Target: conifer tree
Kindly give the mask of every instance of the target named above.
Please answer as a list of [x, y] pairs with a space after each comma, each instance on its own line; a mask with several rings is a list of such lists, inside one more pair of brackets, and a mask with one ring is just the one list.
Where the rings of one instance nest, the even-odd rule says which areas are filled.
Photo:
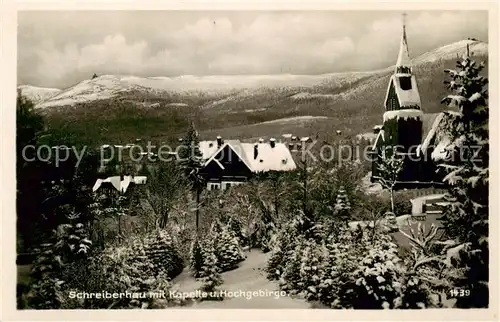
[[204, 261], [203, 256], [203, 252], [202, 247], [198, 238], [195, 238], [195, 239], [191, 245], [190, 252], [190, 267], [192, 275], [196, 278], [197, 278], [201, 277]]
[[203, 283], [202, 290], [206, 292], [213, 292], [217, 289], [215, 288], [223, 283], [220, 275], [220, 270], [218, 266], [217, 259], [214, 248], [212, 243], [207, 243], [203, 250], [203, 265], [202, 269], [201, 276], [203, 276]]
[[214, 246], [214, 251], [217, 258], [218, 268], [223, 272], [235, 268], [245, 257], [236, 237], [230, 230], [228, 226], [221, 224], [217, 219], [211, 229], [210, 237]]
[[336, 203], [334, 207], [334, 213], [335, 217], [339, 219], [340, 221], [345, 222], [349, 219], [349, 212], [351, 208], [349, 199], [348, 198], [347, 194], [343, 186], [341, 186], [338, 192]]
[[179, 151], [179, 155], [182, 167], [185, 175], [191, 182], [191, 190], [196, 199], [196, 228], [199, 229], [199, 213], [200, 197], [206, 182], [204, 177], [200, 172], [203, 167], [203, 163], [202, 154], [199, 147], [199, 136], [193, 121], [187, 131], [186, 138], [183, 140], [184, 144], [184, 148]]
[[452, 93], [443, 99], [442, 103], [458, 108], [459, 113], [449, 126], [452, 130], [450, 143], [447, 148], [448, 156], [440, 166], [447, 173], [443, 181], [449, 185], [448, 193], [446, 199], [449, 203], [445, 215], [445, 226], [447, 234], [468, 251], [463, 252], [462, 260], [466, 266], [466, 275], [457, 281], [457, 287], [467, 288], [474, 296], [457, 298], [457, 307], [488, 307], [488, 239], [489, 145], [488, 121], [489, 117], [488, 104], [487, 78], [480, 75], [485, 65], [482, 61], [479, 65], [472, 59], [467, 45], [467, 51], [461, 60], [457, 62], [457, 70], [445, 70], [452, 80], [445, 82]]

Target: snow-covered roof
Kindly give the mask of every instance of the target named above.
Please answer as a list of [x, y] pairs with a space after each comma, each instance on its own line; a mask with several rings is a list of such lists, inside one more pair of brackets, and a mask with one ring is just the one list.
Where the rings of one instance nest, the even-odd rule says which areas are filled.
[[395, 89], [396, 96], [397, 96], [400, 107], [411, 106], [417, 105], [417, 106], [421, 107], [421, 101], [415, 76], [403, 75], [406, 77], [411, 77], [411, 89], [406, 90], [402, 90], [399, 76], [397, 76], [401, 74], [395, 74], [391, 76], [387, 89], [385, 98], [384, 103], [387, 102], [388, 97], [390, 90], [391, 85], [393, 85]]
[[120, 176], [114, 176], [104, 179], [97, 179], [92, 189], [93, 192], [97, 191], [101, 187], [103, 183], [109, 183], [117, 190], [124, 193], [126, 192], [130, 184], [130, 183], [139, 184], [145, 184], [147, 180], [147, 176], [123, 176], [122, 181]]
[[269, 143], [257, 143], [257, 149], [258, 153], [257, 158], [253, 158], [255, 144], [249, 143], [242, 143], [243, 148], [251, 165], [251, 170], [254, 172], [279, 171], [287, 171], [296, 169], [296, 165], [288, 148], [284, 143], [276, 143], [273, 148]]
[[402, 109], [404, 110], [400, 110], [388, 111], [383, 114], [383, 119], [385, 123], [388, 120], [396, 118], [399, 119], [403, 118], [401, 119], [415, 118], [422, 119], [424, 113], [420, 110], [412, 109]]
[[[287, 171], [296, 169], [296, 165], [286, 144], [275, 142], [274, 147], [271, 147], [270, 143], [266, 142], [252, 143], [243, 143], [239, 140], [225, 140], [223, 144], [220, 148], [217, 149], [216, 140], [212, 146], [206, 143], [211, 141], [204, 141], [200, 142], [200, 148], [206, 165], [214, 160], [224, 169], [216, 157], [226, 146], [230, 147], [252, 172], [281, 171]], [[257, 149], [257, 156], [255, 159], [254, 157], [255, 146]]]
[[425, 154], [429, 148], [434, 147], [434, 148], [431, 154], [432, 159], [435, 161], [441, 160], [446, 157], [447, 153], [445, 150], [446, 146], [448, 146], [451, 140], [447, 127], [449, 126], [451, 120], [455, 119], [460, 113], [453, 111], [448, 111], [439, 113], [421, 145], [421, 151]]
[[408, 45], [407, 40], [405, 27], [403, 25], [403, 30], [400, 44], [400, 48], [398, 56], [396, 65], [396, 69], [399, 67], [409, 67], [411, 66], [410, 61], [411, 61], [409, 53]]

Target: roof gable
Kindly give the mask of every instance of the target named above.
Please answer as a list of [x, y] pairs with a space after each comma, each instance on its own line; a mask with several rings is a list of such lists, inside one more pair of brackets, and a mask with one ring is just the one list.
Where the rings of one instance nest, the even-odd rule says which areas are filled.
[[457, 117], [460, 114], [454, 111], [446, 111], [438, 114], [434, 121], [421, 146], [420, 149], [423, 154], [432, 153], [431, 157], [435, 161], [441, 159], [444, 155], [445, 152], [444, 149], [450, 142], [450, 136], [448, 130], [451, 124]]
[[[217, 158], [226, 147], [230, 149], [247, 167], [248, 169], [252, 170], [251, 164], [248, 161], [247, 157], [244, 152], [239, 140], [228, 140], [223, 143], [221, 147], [216, 150], [212, 155], [208, 157], [208, 160], [204, 164], [205, 167], [214, 160], [218, 161], [219, 158]], [[202, 150], [202, 156], [209, 155], [213, 150], [203, 151], [203, 146], [200, 145], [200, 150]], [[211, 147], [208, 148], [211, 149]], [[221, 166], [219, 161], [220, 166]]]
[[[389, 83], [387, 89], [384, 102], [385, 106], [387, 106], [387, 102], [389, 98], [389, 95], [392, 85], [394, 90], [401, 110], [406, 107], [415, 106], [421, 107], [421, 102], [416, 79], [414, 75], [409, 75], [395, 74], [391, 75]], [[411, 77], [411, 89], [405, 90], [402, 89], [399, 77], [403, 77]]]

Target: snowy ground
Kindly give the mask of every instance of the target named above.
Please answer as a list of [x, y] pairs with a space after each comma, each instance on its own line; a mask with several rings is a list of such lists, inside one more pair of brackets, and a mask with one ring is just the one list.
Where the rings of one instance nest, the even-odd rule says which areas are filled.
[[[261, 291], [266, 292], [271, 296], [253, 297], [249, 299], [242, 297], [238, 297], [226, 298], [222, 301], [203, 301], [194, 303], [190, 308], [231, 308], [250, 309], [254, 308], [259, 309], [291, 309], [295, 308], [302, 309], [312, 308], [311, 304], [302, 299], [289, 296], [276, 296], [279, 291], [278, 285], [274, 282], [268, 281], [263, 270], [270, 253], [265, 254], [255, 249], [247, 252], [247, 257], [244, 261], [240, 263], [240, 267], [234, 270], [222, 273], [223, 284], [218, 288], [230, 292], [248, 292]], [[201, 283], [190, 276], [188, 268], [172, 281], [179, 286], [178, 292], [189, 292], [197, 290], [201, 287]]]

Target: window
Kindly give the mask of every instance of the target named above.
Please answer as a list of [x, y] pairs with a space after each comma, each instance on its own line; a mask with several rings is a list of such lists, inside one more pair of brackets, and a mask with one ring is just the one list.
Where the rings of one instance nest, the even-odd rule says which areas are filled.
[[411, 78], [412, 77], [405, 76], [401, 76], [403, 77], [399, 77], [399, 80], [401, 89], [405, 90], [409, 90], [412, 89]]
[[226, 183], [226, 189], [229, 189], [231, 187], [231, 183]]
[[210, 183], [209, 190], [218, 190], [219, 188], [219, 184], [213, 183], [211, 185]]

